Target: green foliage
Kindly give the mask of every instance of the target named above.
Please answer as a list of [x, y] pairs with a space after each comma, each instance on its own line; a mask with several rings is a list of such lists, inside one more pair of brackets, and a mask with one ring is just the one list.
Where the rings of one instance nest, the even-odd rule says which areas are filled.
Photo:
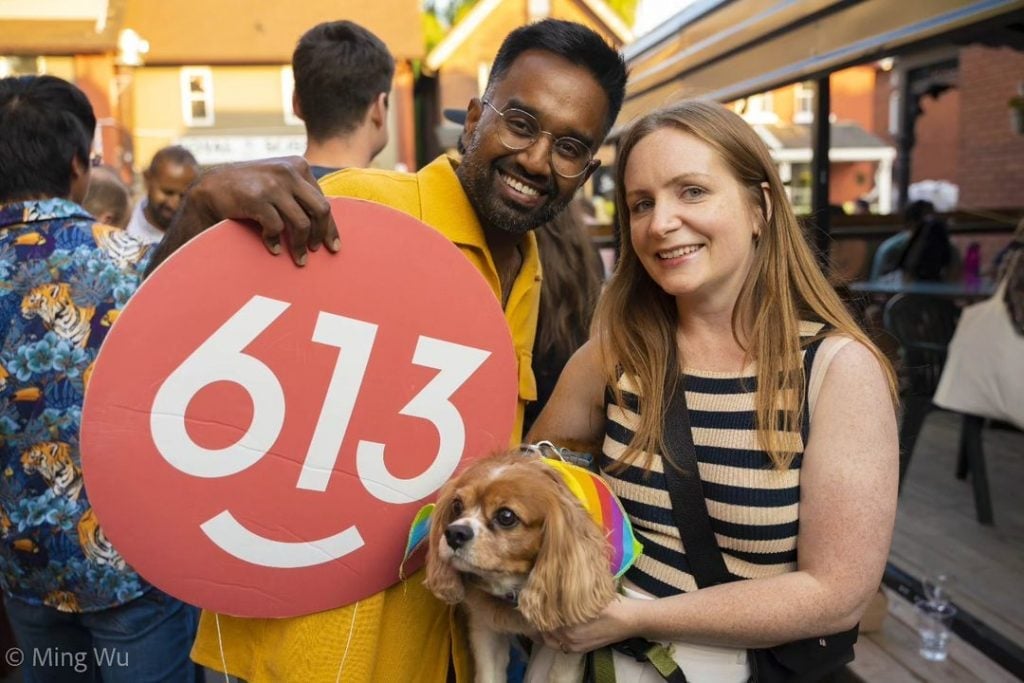
[[635, 20], [636, 11], [639, 0], [605, 0], [607, 5], [622, 18], [626, 25], [632, 27]]
[[423, 0], [422, 6], [424, 14], [428, 14], [434, 16], [446, 31], [456, 24], [479, 0]]
[[422, 15], [423, 28], [426, 45], [426, 52], [429, 53], [445, 36], [447, 29], [435, 14], [430, 12], [424, 12]]

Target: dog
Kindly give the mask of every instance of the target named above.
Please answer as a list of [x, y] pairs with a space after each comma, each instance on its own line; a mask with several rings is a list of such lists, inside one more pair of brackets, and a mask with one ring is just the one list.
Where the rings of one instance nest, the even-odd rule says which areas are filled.
[[[505, 682], [511, 638], [515, 633], [530, 636], [593, 620], [616, 595], [616, 581], [608, 561], [613, 552], [601, 527], [593, 520], [560, 473], [544, 458], [513, 451], [479, 459], [442, 488], [430, 523], [425, 586], [444, 603], [461, 605], [468, 617], [470, 643], [476, 668], [476, 683]], [[583, 654], [558, 652], [548, 678], [554, 683], [582, 680]]]

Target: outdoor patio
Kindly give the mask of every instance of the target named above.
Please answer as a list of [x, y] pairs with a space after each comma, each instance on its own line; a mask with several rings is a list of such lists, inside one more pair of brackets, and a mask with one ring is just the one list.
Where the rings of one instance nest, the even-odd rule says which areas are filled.
[[[862, 635], [851, 671], [865, 682], [938, 681], [976, 681], [988, 683], [1019, 680], [1021, 660], [1017, 659], [1017, 676], [993, 660], [1005, 656], [996, 652], [1024, 654], [1024, 508], [1020, 497], [1024, 486], [1024, 434], [1016, 430], [986, 427], [983, 441], [995, 519], [995, 526], [984, 526], [977, 522], [970, 481], [955, 479], [961, 416], [937, 410], [930, 413], [922, 429], [901, 494], [888, 576], [889, 611], [881, 631]], [[948, 574], [952, 600], [965, 618], [953, 630], [966, 635], [990, 652], [986, 654], [954, 634], [948, 660], [940, 664], [927, 661], [919, 655], [913, 603], [898, 593], [911, 594], [919, 590], [916, 580], [941, 573]]]

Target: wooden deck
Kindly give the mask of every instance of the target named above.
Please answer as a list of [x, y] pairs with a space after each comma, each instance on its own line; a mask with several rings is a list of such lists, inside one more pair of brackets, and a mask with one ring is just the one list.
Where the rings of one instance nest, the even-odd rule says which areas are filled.
[[[985, 428], [984, 447], [996, 525], [987, 528], [976, 521], [971, 483], [954, 478], [960, 428], [960, 416], [935, 410], [927, 418], [916, 447], [902, 491], [890, 561], [916, 579], [936, 573], [951, 575], [950, 593], [955, 604], [1022, 649], [1024, 644], [1024, 434], [1010, 430]], [[933, 681], [992, 682], [1020, 680], [1014, 675], [954, 635], [949, 660], [939, 664], [926, 661], [917, 653], [918, 639], [913, 627], [913, 606], [903, 597], [889, 590], [889, 614], [880, 632], [862, 635], [851, 671], [865, 682]]]

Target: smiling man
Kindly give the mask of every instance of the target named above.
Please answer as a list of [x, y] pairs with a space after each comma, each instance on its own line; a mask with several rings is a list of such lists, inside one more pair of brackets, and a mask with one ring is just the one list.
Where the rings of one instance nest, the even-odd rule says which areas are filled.
[[[469, 102], [460, 148], [466, 150], [461, 164], [443, 155], [415, 174], [357, 169], [346, 170], [323, 178], [322, 189], [327, 195], [354, 197], [378, 202], [405, 212], [433, 227], [454, 243], [484, 277], [503, 306], [519, 362], [519, 401], [512, 444], [520, 443], [523, 409], [537, 395], [531, 366], [540, 292], [540, 267], [534, 230], [562, 210], [600, 163], [592, 157], [618, 114], [624, 96], [626, 70], [620, 55], [592, 30], [574, 23], [547, 20], [514, 30], [498, 50], [483, 97]], [[193, 657], [206, 666], [223, 669], [252, 683], [276, 680], [335, 681], [447, 681], [450, 666], [459, 682], [472, 680], [462, 627], [448, 608], [423, 588], [421, 572], [402, 583], [345, 608], [292, 619], [270, 620], [241, 619], [204, 613]], [[155, 263], [214, 222], [223, 218], [252, 219], [260, 224], [264, 241], [273, 253], [280, 253], [284, 234], [294, 261], [305, 264], [307, 248], [341, 248], [327, 203], [311, 185], [309, 170], [300, 159], [291, 158], [220, 168], [201, 177], [186, 196], [184, 206], [155, 258]], [[381, 235], [381, 249], [389, 248], [387, 235]]]
[[169, 146], [161, 149], [153, 156], [150, 166], [144, 173], [146, 196], [137, 205], [126, 228], [129, 234], [145, 244], [159, 243], [172, 220], [188, 187], [196, 177], [198, 170], [198, 164], [191, 152], [180, 146]]

